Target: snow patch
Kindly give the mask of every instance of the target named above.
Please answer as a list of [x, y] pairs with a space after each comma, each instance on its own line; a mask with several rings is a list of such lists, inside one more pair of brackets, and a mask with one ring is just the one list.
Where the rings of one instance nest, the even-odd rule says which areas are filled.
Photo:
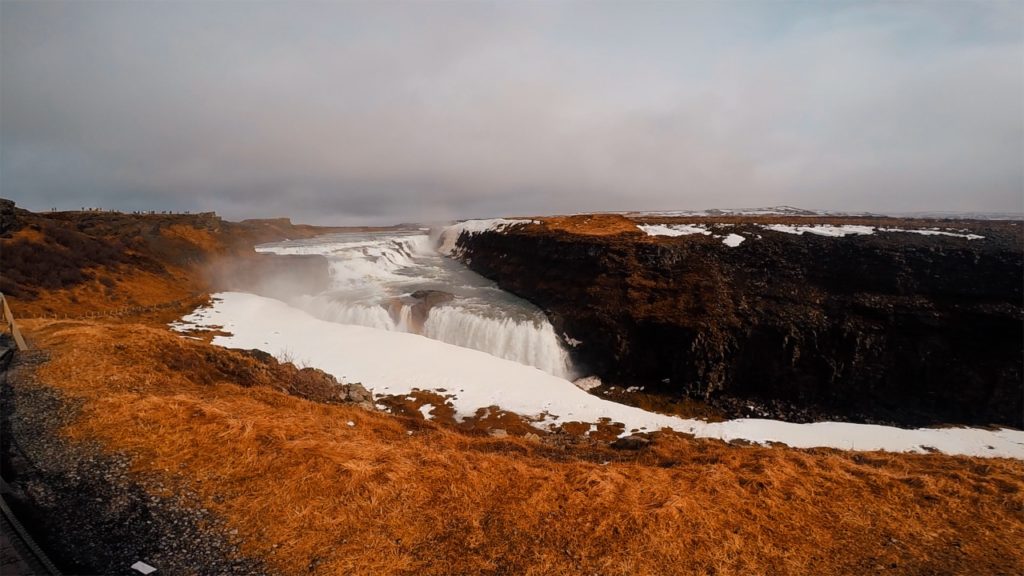
[[766, 229], [791, 234], [801, 235], [807, 233], [823, 236], [840, 237], [851, 235], [871, 235], [877, 232], [890, 233], [911, 233], [929, 236], [943, 236], [964, 238], [968, 240], [984, 239], [984, 236], [969, 233], [965, 230], [958, 231], [940, 230], [936, 228], [926, 229], [877, 228], [872, 226], [850, 225], [796, 225], [773, 224], [760, 226]]
[[664, 236], [675, 237], [694, 234], [710, 235], [711, 233], [704, 225], [673, 224], [664, 225], [658, 224], [652, 224], [648, 225], [638, 224], [637, 227], [650, 236]]
[[430, 420], [431, 416], [430, 412], [434, 407], [432, 404], [428, 403], [421, 406], [419, 410], [425, 420]]
[[602, 383], [599, 377], [593, 376], [588, 376], [576, 380], [572, 383], [582, 390], [589, 391], [602, 385]]
[[730, 247], [736, 247], [740, 245], [745, 239], [745, 237], [733, 233], [731, 233], [723, 239], [723, 244], [724, 244]]
[[878, 228], [878, 231], [883, 232], [895, 232], [912, 233], [929, 236], [939, 235], [944, 236], [964, 238], [968, 240], [973, 240], [984, 239], [984, 236], [969, 233], [957, 232], [953, 232], [935, 229], [910, 229], [888, 228]]
[[778, 232], [800, 235], [807, 233], [823, 236], [834, 237], [843, 237], [849, 235], [871, 235], [875, 233], [875, 229], [871, 226], [851, 225], [794, 225], [773, 224], [769, 225], [761, 225], [762, 228]]
[[[708, 229], [705, 225], [693, 224], [638, 224], [637, 227], [650, 236], [658, 236], [677, 237], [687, 235], [699, 234], [704, 235], [712, 235], [712, 231]], [[722, 239], [722, 242], [729, 247], [735, 247], [740, 245], [745, 239], [742, 235], [731, 233]]]
[[442, 254], [450, 256], [460, 257], [461, 253], [457, 246], [458, 239], [464, 234], [472, 235], [484, 232], [501, 232], [513, 226], [518, 226], [530, 224], [539, 224], [539, 221], [528, 219], [512, 219], [497, 218], [493, 219], [467, 220], [444, 228], [440, 235], [437, 251]]
[[130, 568], [142, 574], [147, 575], [157, 570], [156, 568], [142, 561], [138, 561], [132, 564]]

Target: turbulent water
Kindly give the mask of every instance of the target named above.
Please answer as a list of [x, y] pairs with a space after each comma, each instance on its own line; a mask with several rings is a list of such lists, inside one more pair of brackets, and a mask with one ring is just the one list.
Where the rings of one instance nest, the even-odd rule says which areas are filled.
[[545, 315], [532, 304], [501, 290], [492, 282], [476, 274], [457, 261], [441, 256], [434, 248], [434, 242], [425, 231], [416, 232], [358, 233], [334, 234], [314, 238], [261, 245], [256, 250], [281, 254], [319, 254], [329, 258], [332, 288], [316, 296], [297, 296], [289, 302], [322, 319], [343, 324], [354, 324], [381, 329], [415, 333], [458, 346], [476, 349], [498, 357], [533, 366], [550, 374], [566, 378], [575, 376], [566, 351]]

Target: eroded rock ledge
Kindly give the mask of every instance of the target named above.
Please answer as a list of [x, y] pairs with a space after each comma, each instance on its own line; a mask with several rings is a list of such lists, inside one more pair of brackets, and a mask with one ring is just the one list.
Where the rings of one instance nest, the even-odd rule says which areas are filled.
[[[573, 342], [576, 361], [608, 381], [707, 400], [740, 415], [754, 402], [756, 413], [809, 419], [826, 417], [917, 425], [945, 423], [1023, 425], [1022, 354], [1024, 347], [1024, 313], [1022, 309], [1022, 232], [1019, 222], [965, 221], [938, 223], [982, 235], [983, 239], [901, 233], [838, 237], [778, 233], [751, 219], [723, 218], [703, 222], [716, 235], [647, 236], [624, 218], [576, 217], [460, 236], [458, 250], [471, 268], [545, 309], [557, 329]], [[851, 218], [831, 224], [864, 224], [904, 229], [936, 226], [937, 222]], [[737, 247], [728, 246], [718, 237], [736, 233], [747, 239]], [[817, 219], [801, 218], [799, 224], [811, 224]]]

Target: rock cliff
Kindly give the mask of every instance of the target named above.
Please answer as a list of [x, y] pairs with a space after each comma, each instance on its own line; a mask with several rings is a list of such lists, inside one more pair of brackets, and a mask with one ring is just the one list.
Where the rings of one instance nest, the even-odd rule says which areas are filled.
[[[471, 268], [542, 307], [570, 344], [577, 362], [606, 381], [704, 399], [734, 415], [771, 415], [798, 419], [833, 418], [918, 424], [954, 423], [1023, 425], [1022, 354], [1024, 339], [1022, 230], [1020, 222], [974, 221], [913, 221], [890, 219], [799, 219], [799, 224], [863, 225], [897, 229], [955, 229], [985, 238], [892, 232], [836, 237], [778, 232], [768, 228], [776, 219], [732, 217], [704, 219], [699, 223], [715, 235], [649, 236], [624, 217], [547, 218], [540, 223], [459, 236], [458, 251]], [[742, 235], [745, 240], [735, 248], [722, 242], [726, 234]]]

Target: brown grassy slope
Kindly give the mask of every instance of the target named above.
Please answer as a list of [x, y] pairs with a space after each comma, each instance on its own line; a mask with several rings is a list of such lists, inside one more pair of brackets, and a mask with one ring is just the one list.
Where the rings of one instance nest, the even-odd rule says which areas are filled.
[[225, 222], [213, 214], [134, 214], [82, 212], [33, 213], [16, 208], [11, 202], [0, 199], [0, 289], [9, 299], [16, 315], [22, 317], [53, 315], [73, 317], [131, 307], [149, 306], [193, 297], [211, 288], [202, 270], [219, 259], [254, 256], [252, 245], [278, 239], [306, 237], [338, 230], [291, 224], [287, 219], [246, 221], [241, 223]]
[[648, 451], [620, 453], [594, 448], [586, 459], [555, 447], [523, 440], [470, 437], [437, 427], [351, 407], [319, 404], [284, 394], [269, 386], [249, 387], [245, 357], [236, 353], [227, 365], [220, 358], [224, 351], [158, 330], [133, 325], [129, 338], [123, 328], [85, 323], [33, 321], [26, 326], [53, 357], [39, 372], [40, 380], [83, 402], [81, 416], [66, 432], [76, 439], [98, 439], [109, 450], [132, 454], [137, 472], [158, 477], [173, 490], [188, 486], [201, 494], [202, 505], [226, 518], [244, 541], [243, 550], [286, 574], [859, 574], [1024, 574], [1024, 463], [1007, 460], [731, 446], [662, 435]]

